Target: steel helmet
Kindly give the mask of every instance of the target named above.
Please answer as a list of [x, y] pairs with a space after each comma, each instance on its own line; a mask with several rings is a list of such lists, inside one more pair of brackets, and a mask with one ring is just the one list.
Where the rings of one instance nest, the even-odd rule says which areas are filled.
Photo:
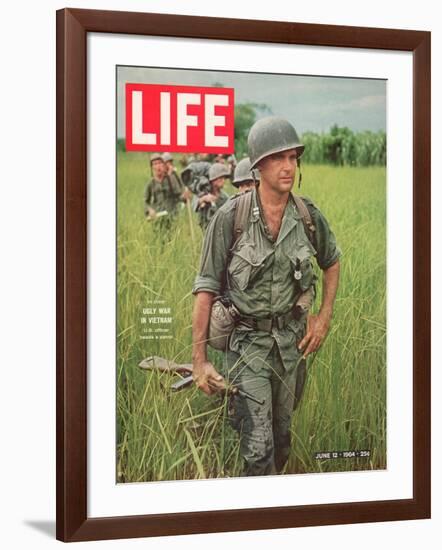
[[215, 163], [210, 166], [209, 173], [209, 181], [211, 182], [219, 178], [224, 177], [229, 177], [230, 175], [230, 171], [229, 167], [221, 163]]
[[168, 152], [164, 152], [162, 156], [163, 161], [166, 162], [173, 161], [173, 156]]
[[158, 153], [155, 153], [150, 156], [150, 164], [151, 166], [153, 162], [157, 160], [162, 160], [160, 161], [164, 162], [162, 155]]
[[234, 177], [232, 182], [234, 186], [238, 188], [240, 184], [249, 181], [254, 181], [255, 179], [254, 175], [250, 167], [251, 167], [250, 159], [247, 157], [238, 162], [234, 172]]
[[253, 168], [264, 158], [270, 155], [296, 148], [299, 159], [304, 151], [304, 145], [300, 143], [298, 136], [295, 129], [287, 120], [274, 116], [270, 116], [259, 120], [253, 125], [249, 132], [248, 139], [248, 151], [251, 163], [251, 168]]

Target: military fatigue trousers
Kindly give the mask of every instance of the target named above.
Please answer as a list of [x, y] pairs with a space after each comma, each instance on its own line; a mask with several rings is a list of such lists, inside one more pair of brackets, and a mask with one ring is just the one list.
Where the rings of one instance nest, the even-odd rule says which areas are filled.
[[237, 395], [233, 396], [230, 411], [230, 421], [234, 429], [238, 431], [240, 439], [240, 451], [245, 463], [243, 475], [248, 476], [266, 475], [280, 473], [288, 460], [291, 444], [290, 426], [293, 412], [302, 396], [306, 375], [306, 361], [302, 359], [287, 370], [283, 365], [276, 342], [265, 362], [252, 356], [244, 357], [230, 350], [226, 352], [223, 367], [223, 374], [231, 383], [265, 403], [261, 405], [245, 397]]

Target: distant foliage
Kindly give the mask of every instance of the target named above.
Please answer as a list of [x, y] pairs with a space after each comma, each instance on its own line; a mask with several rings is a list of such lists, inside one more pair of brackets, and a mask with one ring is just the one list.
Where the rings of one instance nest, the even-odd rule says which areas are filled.
[[[355, 133], [347, 127], [339, 127], [335, 124], [328, 133], [305, 132], [301, 137], [301, 142], [306, 146], [302, 161], [311, 164], [330, 164], [340, 166], [386, 166], [386, 135], [384, 131], [375, 132], [367, 131]], [[235, 154], [238, 160], [247, 155], [247, 139], [250, 128], [260, 116], [271, 114], [269, 107], [264, 104], [245, 103], [235, 105], [235, 127], [234, 131], [235, 143]], [[117, 151], [126, 152], [125, 138], [118, 138], [117, 143]]]
[[367, 131], [355, 133], [346, 127], [339, 127], [335, 124], [331, 129], [329, 133], [323, 133], [319, 134], [311, 132], [307, 132], [302, 135], [301, 141], [306, 146], [302, 161], [313, 164], [330, 164], [344, 166], [361, 166], [382, 165], [386, 165], [386, 135], [384, 131], [375, 132]]

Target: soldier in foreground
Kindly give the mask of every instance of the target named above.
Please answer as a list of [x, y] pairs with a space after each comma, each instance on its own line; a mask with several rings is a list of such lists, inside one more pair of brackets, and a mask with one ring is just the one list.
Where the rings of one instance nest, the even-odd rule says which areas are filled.
[[176, 180], [172, 180], [167, 174], [166, 165], [160, 154], [153, 154], [150, 158], [150, 163], [152, 174], [152, 178], [147, 184], [144, 193], [144, 213], [150, 219], [154, 219], [158, 216], [166, 215], [169, 216], [175, 214], [179, 203], [183, 200], [182, 194], [183, 190], [181, 185]]
[[[265, 475], [282, 472], [288, 458], [291, 445], [290, 428], [293, 411], [301, 395], [305, 370], [304, 358], [319, 349], [329, 331], [338, 284], [340, 252], [333, 233], [319, 209], [308, 198], [300, 202], [291, 194], [297, 166], [304, 149], [292, 125], [279, 117], [268, 117], [255, 123], [249, 132], [248, 145], [251, 168], [260, 168], [260, 182], [258, 187], [246, 193], [236, 195], [220, 208], [206, 231], [199, 272], [192, 291], [196, 295], [193, 317], [193, 376], [198, 387], [208, 395], [223, 390], [227, 383], [232, 383], [265, 403], [260, 406], [238, 395], [233, 398], [232, 426], [240, 433], [240, 448], [244, 463], [244, 475]], [[212, 305], [220, 294], [232, 305], [237, 313], [224, 355], [223, 377], [207, 359], [207, 342]], [[323, 273], [323, 298], [319, 313], [313, 316], [297, 305], [304, 293], [312, 292], [316, 283], [311, 261], [314, 255]], [[238, 238], [234, 233], [236, 210], [245, 199], [250, 203], [246, 225]], [[309, 212], [312, 222], [306, 231], [304, 207]]]
[[234, 174], [232, 184], [237, 188], [239, 193], [242, 193], [253, 188], [255, 185], [255, 178], [258, 179], [256, 174], [257, 170], [253, 174], [251, 167], [250, 159], [246, 157], [239, 162], [234, 171]]

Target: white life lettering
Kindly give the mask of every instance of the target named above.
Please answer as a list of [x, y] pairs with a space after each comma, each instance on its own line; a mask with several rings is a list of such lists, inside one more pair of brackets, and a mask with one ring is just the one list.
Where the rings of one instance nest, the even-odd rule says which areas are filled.
[[202, 95], [193, 93], [177, 93], [177, 144], [180, 146], [187, 146], [187, 128], [191, 126], [195, 128], [198, 124], [198, 117], [194, 115], [189, 115], [187, 112], [188, 105], [200, 105]]
[[225, 116], [215, 115], [215, 106], [228, 106], [229, 99], [227, 95], [213, 94], [208, 94], [205, 98], [205, 145], [212, 147], [228, 147], [228, 136], [219, 136], [215, 135], [215, 127], [225, 126]]
[[142, 99], [143, 95], [141, 91], [132, 91], [132, 140], [134, 144], [139, 145], [156, 145], [157, 139], [156, 134], [152, 133], [144, 133], [142, 126], [143, 116]]
[[160, 95], [160, 102], [161, 124], [161, 134], [160, 132], [161, 140], [161, 145], [170, 145], [171, 134], [170, 129], [171, 124], [170, 117], [171, 119], [170, 97], [170, 93], [166, 92], [162, 92]]

